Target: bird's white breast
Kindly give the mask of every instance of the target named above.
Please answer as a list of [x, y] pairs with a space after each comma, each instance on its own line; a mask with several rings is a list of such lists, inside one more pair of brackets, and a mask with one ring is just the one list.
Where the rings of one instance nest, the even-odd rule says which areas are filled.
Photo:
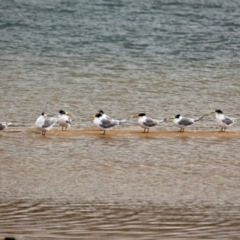
[[61, 126], [68, 126], [68, 123], [65, 121], [70, 121], [69, 117], [65, 115], [60, 115], [62, 116], [59, 116], [58, 120], [58, 124]]
[[45, 119], [44, 116], [40, 115], [42, 116], [38, 117], [35, 123], [35, 126], [40, 129], [41, 129], [43, 124], [44, 124]]
[[138, 118], [138, 124], [141, 126], [139, 127], [145, 128], [149, 128], [145, 125], [144, 124], [144, 120], [145, 122], [147, 117], [145, 116], [143, 116]]
[[224, 116], [223, 114], [216, 114], [216, 120], [218, 125], [223, 127], [227, 125], [223, 122]]
[[182, 117], [181, 117], [177, 119], [175, 117], [173, 121], [175, 125], [179, 126], [177, 127], [181, 127], [183, 126], [179, 124], [179, 120], [180, 121]]

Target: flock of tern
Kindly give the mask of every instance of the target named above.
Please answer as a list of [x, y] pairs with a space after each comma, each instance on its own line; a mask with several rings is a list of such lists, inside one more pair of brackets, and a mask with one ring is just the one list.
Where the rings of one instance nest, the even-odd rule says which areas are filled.
[[[149, 132], [149, 129], [158, 125], [161, 123], [165, 122], [169, 119], [172, 119], [175, 125], [180, 128], [180, 132], [184, 132], [185, 128], [192, 125], [196, 122], [201, 120], [205, 117], [211, 114], [215, 113], [217, 124], [220, 128], [221, 126], [221, 131], [225, 131], [227, 127], [229, 127], [235, 123], [236, 123], [237, 119], [236, 118], [232, 118], [225, 116], [221, 110], [217, 109], [198, 118], [192, 119], [194, 118], [188, 118], [184, 117], [179, 114], [177, 114], [174, 118], [173, 116], [163, 119], [160, 120], [147, 117], [145, 113], [140, 113], [137, 115], [130, 116], [133, 118], [138, 118], [138, 122], [139, 126], [143, 128], [145, 132]], [[103, 134], [105, 134], [105, 131], [113, 127], [121, 124], [127, 122], [128, 119], [118, 120], [113, 119], [108, 116], [101, 110], [99, 110], [99, 112], [94, 116], [89, 116], [95, 119], [94, 120], [93, 122], [96, 126], [104, 131]]]
[[[217, 125], [222, 129], [219, 131], [225, 132], [226, 128], [232, 126], [237, 120], [237, 118], [232, 118], [225, 116], [221, 110], [217, 109], [198, 118], [188, 118], [184, 117], [179, 114], [160, 120], [147, 117], [145, 113], [140, 113], [137, 115], [130, 116], [133, 118], [138, 118], [138, 122], [139, 126], [143, 128], [145, 132], [149, 132], [149, 129], [158, 125], [161, 123], [166, 122], [171, 119], [176, 126], [180, 128], [180, 132], [184, 132], [185, 128], [194, 124], [194, 123], [199, 121], [210, 114], [215, 114]], [[51, 130], [54, 124], [58, 123], [61, 128], [62, 126], [62, 131], [70, 128], [72, 123], [71, 114], [60, 109], [58, 116], [48, 118], [44, 112], [38, 117], [35, 123], [35, 127], [40, 131], [41, 131], [42, 135], [45, 135], [47, 131]], [[103, 135], [109, 129], [127, 122], [130, 117], [120, 120], [114, 119], [105, 114], [101, 109], [95, 115], [88, 117], [93, 119], [93, 123], [99, 128], [103, 131]], [[0, 130], [6, 129], [11, 123], [4, 122], [0, 122]]]

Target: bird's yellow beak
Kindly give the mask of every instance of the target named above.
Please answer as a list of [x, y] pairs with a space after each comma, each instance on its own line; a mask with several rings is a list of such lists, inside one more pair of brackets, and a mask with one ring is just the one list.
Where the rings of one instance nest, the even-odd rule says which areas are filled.
[[72, 117], [72, 114], [70, 113], [66, 113], [67, 116]]
[[214, 114], [216, 112], [214, 111], [213, 111], [208, 114]]
[[87, 118], [92, 119], [96, 118], [95, 117], [94, 115], [91, 115]]
[[133, 115], [130, 117], [134, 118], [138, 118], [138, 115]]
[[174, 118], [175, 117], [171, 116], [167, 118], [170, 120], [173, 120]]

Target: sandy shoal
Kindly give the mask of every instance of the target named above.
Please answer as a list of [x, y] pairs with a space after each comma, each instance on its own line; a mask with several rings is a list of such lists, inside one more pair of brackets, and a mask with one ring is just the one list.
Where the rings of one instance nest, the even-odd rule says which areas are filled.
[[[103, 131], [93, 128], [85, 128], [83, 129], [68, 129], [67, 131], [63, 131], [60, 129], [53, 129], [45, 134], [50, 136], [73, 137], [89, 136], [104, 137], [122, 137], [126, 136], [127, 137], [151, 138], [160, 137], [185, 138], [189, 137], [189, 138], [193, 137], [204, 138], [240, 138], [240, 131], [227, 130], [226, 132], [221, 132], [218, 130], [192, 130], [188, 129], [183, 132], [180, 132], [176, 130], [172, 130], [158, 129], [160, 130], [152, 129], [148, 133], [144, 133], [140, 128], [139, 130], [135, 129], [111, 129], [107, 131], [103, 136]], [[27, 129], [26, 133], [40, 133], [33, 129]]]

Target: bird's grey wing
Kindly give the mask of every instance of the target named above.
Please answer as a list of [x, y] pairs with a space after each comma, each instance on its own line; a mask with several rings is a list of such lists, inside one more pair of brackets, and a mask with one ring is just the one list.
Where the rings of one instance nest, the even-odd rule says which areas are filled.
[[45, 118], [44, 124], [41, 126], [44, 128], [48, 128], [49, 127], [56, 122], [55, 119], [50, 119], [52, 120], [46, 119]]
[[228, 125], [232, 124], [233, 122], [233, 120], [227, 117], [226, 117], [221, 121], [224, 123]]
[[149, 127], [152, 127], [157, 125], [157, 121], [153, 121], [155, 120], [148, 118], [143, 122], [144, 124], [145, 125]]
[[109, 120], [107, 119], [102, 119], [101, 122], [100, 127], [106, 128], [110, 128], [114, 126], [118, 125], [118, 122]]
[[179, 125], [187, 126], [193, 124], [193, 121], [190, 119], [186, 118], [182, 118], [179, 122]]

